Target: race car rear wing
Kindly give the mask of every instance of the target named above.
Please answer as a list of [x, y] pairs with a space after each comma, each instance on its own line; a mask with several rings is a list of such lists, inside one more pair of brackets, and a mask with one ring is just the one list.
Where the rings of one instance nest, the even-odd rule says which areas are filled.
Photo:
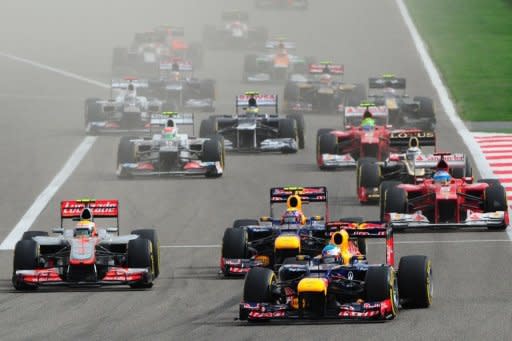
[[395, 130], [390, 133], [390, 147], [396, 148], [400, 150], [406, 150], [409, 146], [411, 138], [415, 138], [419, 141], [419, 146], [436, 146], [436, 139], [435, 132], [430, 131], [412, 130]]
[[291, 50], [296, 48], [296, 43], [288, 41], [278, 40], [270, 40], [265, 43], [265, 48], [270, 49], [275, 49], [279, 47], [281, 45], [287, 50]]
[[133, 84], [137, 90], [137, 88], [146, 88], [150, 85], [149, 84], [147, 80], [142, 80], [128, 77], [124, 79], [113, 79], [111, 82], [111, 90], [116, 89], [126, 90], [128, 88], [129, 84]]
[[288, 186], [286, 187], [274, 187], [270, 189], [270, 216], [273, 217], [273, 205], [278, 204], [287, 203], [288, 198], [292, 195], [297, 195], [300, 197], [302, 204], [315, 203], [313, 202], [321, 203], [325, 203], [325, 219], [328, 220], [329, 213], [328, 208], [328, 194], [326, 186]]
[[245, 108], [249, 106], [249, 99], [254, 98], [258, 107], [274, 107], [277, 114], [278, 112], [278, 94], [259, 94], [255, 92], [248, 92], [244, 94], [236, 96], [235, 101], [236, 112], [238, 115], [238, 108]]
[[119, 203], [117, 199], [79, 199], [75, 200], [65, 200], [60, 202], [61, 224], [62, 227], [65, 219], [79, 219], [84, 208], [88, 208], [90, 209], [94, 219], [99, 218], [111, 218], [116, 219], [117, 226], [119, 229], [119, 210], [118, 212]]
[[150, 134], [152, 135], [155, 133], [160, 133], [161, 129], [166, 126], [168, 122], [171, 118], [175, 125], [192, 125], [192, 131], [195, 132], [195, 118], [193, 113], [188, 113], [166, 112], [161, 113], [153, 114], [150, 121]]
[[392, 76], [386, 77], [388, 76], [384, 76], [382, 77], [373, 77], [369, 78], [369, 89], [381, 89], [385, 88], [400, 89], [405, 89], [406, 87], [406, 79], [404, 78], [399, 78]]
[[175, 68], [177, 65], [177, 70], [175, 71], [185, 72], [189, 72], [193, 71], [193, 66], [191, 62], [186, 61], [182, 60], [178, 61], [174, 61], [170, 60], [170, 61], [161, 62], [160, 65], [160, 71], [173, 71], [173, 64], [175, 64]]
[[340, 64], [311, 64], [309, 67], [309, 73], [313, 74], [330, 73], [328, 74], [343, 75], [344, 73], [344, 65]]

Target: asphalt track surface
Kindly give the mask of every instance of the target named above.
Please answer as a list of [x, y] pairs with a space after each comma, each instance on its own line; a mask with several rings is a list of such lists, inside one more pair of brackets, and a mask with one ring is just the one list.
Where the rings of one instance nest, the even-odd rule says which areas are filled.
[[[296, 324], [246, 325], [236, 320], [243, 280], [217, 278], [220, 241], [224, 230], [234, 219], [258, 217], [268, 212], [268, 190], [270, 186], [292, 184], [328, 185], [331, 217], [360, 215], [370, 219], [377, 219], [377, 207], [360, 207], [356, 201], [353, 171], [319, 172], [314, 163], [316, 129], [340, 125], [336, 115], [307, 115], [307, 148], [295, 155], [228, 155], [226, 175], [219, 179], [181, 179], [118, 181], [114, 175], [117, 137], [102, 137], [97, 140], [78, 168], [56, 194], [31, 228], [48, 229], [58, 225], [58, 202], [63, 199], [87, 196], [120, 199], [122, 232], [141, 226], [159, 229], [162, 247], [162, 272], [151, 291], [133, 291], [125, 288], [89, 290], [43, 290], [33, 293], [16, 293], [10, 283], [12, 251], [0, 251], [0, 327], [2, 339], [154, 339], [177, 340], [199, 339], [222, 340], [260, 339], [335, 339], [392, 340], [399, 339], [454, 340], [509, 339], [512, 332], [511, 249], [506, 233], [475, 232], [410, 234], [397, 236], [397, 255], [424, 254], [432, 258], [434, 270], [435, 298], [430, 309], [402, 311], [396, 320], [381, 324]], [[203, 23], [217, 23], [222, 9], [251, 8], [249, 1], [100, 1], [75, 2], [51, 0], [31, 3], [7, 1], [3, 4], [5, 17], [0, 23], [0, 50], [108, 83], [112, 46], [128, 44], [134, 32], [165, 23], [184, 25], [188, 36], [199, 39]], [[2, 125], [0, 183], [3, 199], [0, 203], [0, 239], [4, 239], [83, 139], [83, 101], [85, 97], [109, 95], [105, 89], [0, 57], [0, 94]], [[385, 72], [407, 76], [409, 93], [436, 97], [394, 1], [323, 1], [314, 1], [307, 12], [253, 12], [251, 21], [264, 23], [270, 32], [296, 41], [300, 53], [345, 64], [347, 80], [364, 82], [368, 76]], [[219, 111], [231, 113], [233, 96], [248, 88], [240, 82], [244, 52], [238, 51], [208, 51], [202, 73], [218, 81]], [[438, 144], [446, 150], [466, 151], [443, 112], [438, 112]], [[383, 260], [384, 246], [371, 244], [370, 259]], [[265, 92], [281, 91], [280, 87], [250, 86]], [[177, 247], [187, 245], [207, 245], [201, 248]]]

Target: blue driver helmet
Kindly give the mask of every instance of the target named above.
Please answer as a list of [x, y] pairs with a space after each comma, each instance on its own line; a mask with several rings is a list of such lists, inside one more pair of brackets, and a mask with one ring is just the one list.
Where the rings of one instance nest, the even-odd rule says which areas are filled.
[[341, 251], [336, 245], [330, 244], [324, 247], [322, 251], [322, 259], [324, 263], [336, 263], [340, 262], [341, 258]]
[[443, 170], [439, 170], [433, 175], [433, 179], [436, 184], [447, 184], [450, 182], [451, 178], [451, 176], [447, 171]]

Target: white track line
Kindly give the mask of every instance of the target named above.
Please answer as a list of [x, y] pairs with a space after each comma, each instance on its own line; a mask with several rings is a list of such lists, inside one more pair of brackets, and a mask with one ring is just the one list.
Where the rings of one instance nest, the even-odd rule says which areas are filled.
[[[22, 236], [24, 232], [28, 230], [53, 197], [70, 176], [93, 145], [97, 138], [89, 136], [84, 138], [77, 148], [76, 148], [62, 168], [56, 175], [47, 187], [43, 190], [13, 229], [0, 245], [0, 250], [10, 250], [14, 249], [15, 244]], [[11, 54], [0, 52], [0, 57], [4, 57], [14, 61], [30, 65], [37, 68], [58, 74], [62, 76], [103, 88], [110, 88], [109, 84], [90, 79], [80, 75], [27, 59], [15, 56]]]
[[[441, 78], [440, 74], [428, 52], [426, 47], [413, 21], [403, 0], [396, 0], [397, 5], [412, 38], [414, 44], [420, 56], [421, 60], [433, 86], [436, 90], [441, 103], [446, 114], [469, 151], [471, 151], [476, 166], [482, 178], [490, 178], [494, 177], [493, 172], [487, 160], [481, 150], [473, 135], [468, 129], [457, 113], [455, 105], [451, 99], [448, 91]], [[507, 232], [508, 238], [512, 240], [512, 232], [510, 228], [507, 228]]]

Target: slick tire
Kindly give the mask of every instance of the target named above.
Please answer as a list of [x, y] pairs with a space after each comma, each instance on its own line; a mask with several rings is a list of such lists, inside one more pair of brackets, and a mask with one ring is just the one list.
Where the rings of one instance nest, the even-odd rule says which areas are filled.
[[398, 310], [398, 301], [397, 284], [395, 274], [392, 268], [388, 266], [379, 266], [375, 267], [369, 267], [365, 277], [366, 289], [365, 287], [366, 295], [366, 302], [380, 302], [389, 299], [392, 306], [392, 315], [390, 318], [396, 317]]
[[305, 147], [305, 125], [304, 116], [301, 114], [290, 114], [285, 117], [289, 119], [295, 120], [297, 129], [298, 141], [298, 145], [299, 149], [304, 149]]
[[384, 214], [385, 216], [384, 208], [385, 206], [384, 199], [386, 196], [386, 192], [390, 189], [395, 187], [401, 183], [400, 181], [392, 180], [388, 180], [382, 182], [379, 187], [379, 192], [380, 196], [379, 203], [380, 214], [379, 217], [380, 221], [384, 221]]
[[16, 243], [14, 251], [13, 266], [13, 272], [12, 281], [13, 285], [16, 290], [34, 290], [38, 287], [35, 285], [28, 285], [24, 283], [18, 282], [15, 274], [17, 270], [32, 270], [36, 269], [38, 265], [39, 251], [39, 247], [37, 243], [33, 240], [24, 240], [22, 239]]
[[204, 138], [217, 134], [218, 128], [218, 123], [216, 118], [214, 117], [209, 117], [209, 118], [202, 121], [201, 122], [199, 132], [199, 137]]
[[244, 228], [227, 228], [224, 233], [221, 252], [223, 258], [234, 259], [246, 259], [248, 256], [247, 233]]
[[398, 274], [398, 289], [403, 307], [410, 308], [426, 308], [430, 306], [432, 301], [433, 288], [432, 283], [432, 271], [431, 262], [426, 256], [418, 255], [411, 255], [400, 258]]
[[[485, 189], [485, 197], [484, 212], [491, 212], [502, 211], [506, 212], [508, 210], [508, 206], [506, 192], [505, 188], [499, 184], [494, 184], [496, 185], [491, 185]], [[504, 230], [507, 228], [507, 224], [504, 224], [497, 226], [490, 227], [489, 229], [494, 230]]]
[[160, 244], [157, 232], [153, 229], [136, 229], [130, 233], [134, 235], [138, 235], [140, 239], [146, 239], [151, 241], [152, 247], [152, 266], [154, 275], [154, 279], [158, 277], [160, 272]]
[[[201, 161], [206, 162], [219, 162], [222, 168], [224, 169], [225, 163], [225, 153], [224, 148], [223, 141], [222, 137], [217, 135], [212, 137], [204, 142], [203, 147], [203, 152], [201, 156]], [[204, 176], [213, 178], [222, 176], [222, 173], [210, 172]]]
[[124, 163], [137, 163], [136, 155], [135, 144], [131, 141], [137, 137], [129, 136], [122, 136], [119, 141], [117, 155], [117, 166]]
[[[127, 266], [130, 268], [149, 268], [154, 274], [153, 263], [153, 252], [152, 245], [151, 241], [147, 239], [138, 238], [129, 241], [127, 249]], [[148, 288], [152, 287], [153, 283], [149, 282], [150, 283], [137, 283], [129, 285], [133, 288]]]

